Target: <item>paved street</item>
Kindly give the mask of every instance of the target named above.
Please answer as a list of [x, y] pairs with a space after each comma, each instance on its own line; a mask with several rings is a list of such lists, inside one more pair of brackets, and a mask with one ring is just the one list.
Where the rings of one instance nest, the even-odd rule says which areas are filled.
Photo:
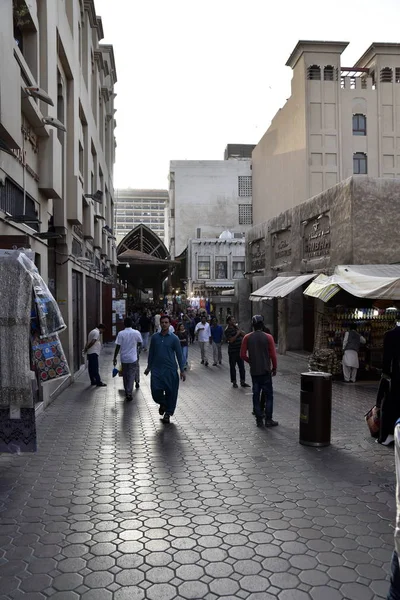
[[[306, 366], [303, 358], [279, 357], [279, 373], [275, 380], [275, 415], [281, 426], [274, 429], [257, 429], [251, 413], [251, 390], [231, 388], [226, 358], [223, 367], [201, 367], [197, 350], [189, 349], [192, 366], [185, 384], [181, 385], [178, 410], [170, 426], [163, 425], [150, 395], [149, 380], [142, 375], [142, 384], [132, 403], [126, 403], [121, 392], [122, 379], [111, 379], [113, 347], [104, 349], [103, 371], [108, 388], [90, 389], [86, 373], [45, 411], [39, 420], [39, 450], [36, 455], [0, 456], [0, 598], [37, 600], [49, 597], [55, 600], [149, 600], [241, 598], [251, 600], [367, 600], [386, 597], [388, 572], [393, 545], [394, 499], [394, 451], [377, 445], [369, 436], [362, 416], [374, 403], [375, 384], [334, 385], [333, 438], [330, 448], [314, 449], [298, 444], [299, 374]], [[142, 372], [146, 360], [142, 353]]]

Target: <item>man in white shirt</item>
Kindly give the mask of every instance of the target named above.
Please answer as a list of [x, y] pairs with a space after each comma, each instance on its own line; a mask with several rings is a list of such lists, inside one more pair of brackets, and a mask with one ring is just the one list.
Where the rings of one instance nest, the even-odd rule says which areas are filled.
[[138, 358], [137, 349], [138, 343], [143, 343], [142, 337], [139, 331], [132, 329], [132, 319], [128, 318], [125, 318], [124, 323], [125, 329], [119, 332], [116, 341], [113, 363], [115, 367], [117, 363], [117, 357], [120, 351], [123, 377], [124, 388], [127, 401], [131, 401], [133, 397], [133, 386], [135, 379], [136, 371], [138, 367]]
[[160, 325], [161, 315], [159, 310], [158, 310], [154, 317], [154, 331], [157, 332], [161, 330]]
[[350, 327], [350, 331], [345, 333], [343, 344], [343, 348], [344, 354], [342, 362], [344, 381], [348, 383], [355, 383], [358, 369], [359, 367], [359, 361], [358, 354], [361, 344], [366, 344], [365, 338], [358, 333], [356, 325], [352, 324]]
[[205, 364], [206, 367], [208, 367], [208, 354], [207, 350], [208, 344], [212, 343], [211, 332], [209, 323], [207, 321], [207, 315], [203, 314], [200, 322], [196, 325], [195, 330], [195, 334], [196, 338], [199, 342], [201, 351], [201, 364]]
[[101, 381], [99, 370], [99, 357], [102, 345], [101, 344], [100, 335], [104, 332], [105, 328], [104, 324], [100, 324], [89, 333], [87, 343], [84, 349], [84, 353], [87, 353], [88, 367], [88, 371], [91, 383], [91, 385], [95, 385], [98, 387], [103, 387], [107, 385]]

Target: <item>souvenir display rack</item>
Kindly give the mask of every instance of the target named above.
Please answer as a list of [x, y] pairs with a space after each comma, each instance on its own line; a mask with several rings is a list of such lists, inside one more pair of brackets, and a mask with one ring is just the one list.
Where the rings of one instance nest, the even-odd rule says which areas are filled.
[[366, 339], [366, 345], [361, 345], [359, 353], [360, 372], [378, 373], [381, 368], [383, 355], [383, 339], [386, 332], [393, 328], [400, 319], [400, 312], [394, 309], [355, 308], [336, 307], [332, 309], [327, 308], [323, 316], [321, 316], [320, 327], [316, 337], [316, 349], [319, 350], [324, 348], [332, 350], [337, 354], [338, 363], [341, 363], [343, 352], [343, 337], [353, 323], [357, 325], [357, 332]]

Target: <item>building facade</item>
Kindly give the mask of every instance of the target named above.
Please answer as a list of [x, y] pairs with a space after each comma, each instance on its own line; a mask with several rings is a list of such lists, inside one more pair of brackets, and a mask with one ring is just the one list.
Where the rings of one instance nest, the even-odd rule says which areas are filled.
[[115, 224], [114, 228], [116, 237], [118, 243], [132, 230], [139, 225], [143, 224], [156, 233], [164, 242], [165, 238], [165, 217], [166, 205], [168, 198], [168, 190], [146, 190], [122, 189], [116, 190], [115, 209]]
[[245, 268], [245, 239], [236, 239], [230, 232], [223, 232], [218, 239], [213, 238], [189, 239], [187, 249], [187, 296], [193, 298], [208, 298], [213, 306], [214, 312], [221, 321], [225, 322], [227, 314], [238, 314], [238, 296], [236, 290], [236, 283], [244, 278]]
[[286, 64], [293, 69], [291, 96], [273, 119], [269, 128], [253, 151], [253, 223], [260, 223], [277, 215], [283, 210], [292, 208], [353, 175], [368, 175], [372, 177], [394, 178], [400, 175], [400, 44], [384, 43], [373, 43], [352, 68], [341, 65], [341, 55], [348, 44], [344, 42], [327, 42], [299, 41]]
[[0, 4], [0, 18], [2, 34], [0, 38], [0, 248], [29, 247], [35, 252], [37, 266], [60, 306], [68, 329], [60, 335], [72, 372], [80, 371], [86, 334], [103, 317], [103, 304], [111, 307], [111, 286], [116, 266], [116, 246], [113, 231], [113, 167], [115, 155], [115, 127], [114, 88], [117, 78], [112, 46], [99, 43], [103, 37], [102, 20], [96, 14], [93, 0], [3, 0]]
[[[288, 350], [301, 350], [312, 351], [314, 343], [314, 325], [324, 310], [322, 301], [304, 296], [303, 291], [318, 273], [332, 274], [335, 267], [342, 265], [395, 265], [400, 263], [400, 247], [395, 242], [400, 225], [400, 181], [396, 179], [352, 176], [329, 189], [267, 221], [253, 227], [246, 236], [246, 266], [253, 293], [272, 281], [272, 285], [289, 282], [291, 286], [283, 292], [277, 286], [266, 294], [271, 300], [247, 302], [253, 313], [263, 313], [267, 324], [275, 334], [281, 352]], [[344, 305], [348, 300], [341, 298]]]
[[178, 257], [187, 248], [189, 238], [217, 238], [223, 230], [229, 229], [236, 237], [241, 238], [252, 224], [252, 174], [250, 153], [254, 145], [228, 145], [224, 160], [214, 161], [171, 161], [169, 176], [170, 185], [166, 219], [166, 242], [172, 257]]

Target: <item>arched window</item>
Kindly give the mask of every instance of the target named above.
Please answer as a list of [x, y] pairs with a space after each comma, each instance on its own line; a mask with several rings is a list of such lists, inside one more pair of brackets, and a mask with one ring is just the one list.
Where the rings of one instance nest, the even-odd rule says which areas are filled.
[[333, 66], [329, 65], [328, 65], [324, 67], [324, 80], [327, 81], [332, 81], [336, 80], [335, 74], [336, 76], [336, 70]]
[[353, 121], [352, 125], [353, 129], [353, 135], [364, 136], [367, 134], [366, 129], [366, 116], [362, 114], [354, 114], [353, 117]]
[[364, 153], [359, 152], [354, 154], [353, 155], [353, 173], [356, 174], [367, 174], [367, 155]]
[[321, 78], [321, 69], [319, 65], [312, 65], [308, 67], [308, 79], [311, 80], [320, 80]]
[[380, 70], [380, 82], [384, 83], [387, 82], [392, 82], [393, 78], [393, 72], [391, 68], [387, 67], [384, 68]]

